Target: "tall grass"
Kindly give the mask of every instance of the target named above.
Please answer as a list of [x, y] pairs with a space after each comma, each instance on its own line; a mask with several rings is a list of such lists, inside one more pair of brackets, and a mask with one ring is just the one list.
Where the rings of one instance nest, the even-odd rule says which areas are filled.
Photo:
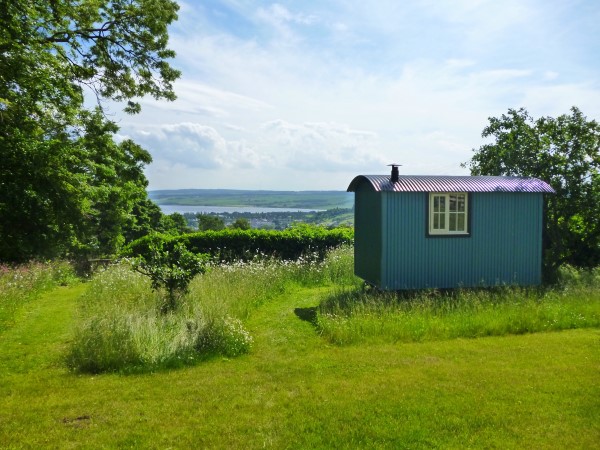
[[232, 264], [215, 264], [206, 275], [195, 278], [190, 285], [191, 295], [195, 300], [218, 315], [228, 314], [243, 320], [247, 318], [253, 310], [265, 301], [284, 292], [295, 285], [306, 287], [326, 285], [347, 285], [359, 283], [353, 272], [353, 247], [345, 246], [330, 251], [323, 261], [315, 255], [308, 255], [295, 261], [277, 260], [261, 257], [249, 262], [240, 261]]
[[561, 269], [560, 284], [550, 289], [533, 288], [504, 287], [488, 290], [461, 290], [445, 292], [421, 292], [411, 296], [358, 289], [342, 289], [326, 298], [319, 306], [316, 324], [321, 335], [331, 342], [341, 345], [369, 342], [414, 342], [458, 338], [468, 338], [549, 331], [600, 326], [600, 269], [582, 271], [569, 267]]
[[16, 266], [0, 265], [0, 331], [10, 327], [17, 311], [29, 301], [35, 298], [41, 293], [57, 286], [67, 284], [76, 280], [74, 271], [70, 264], [64, 261], [57, 261], [48, 263], [36, 262]]
[[514, 334], [600, 326], [600, 269], [586, 272], [567, 267], [561, 270], [561, 283], [551, 289], [507, 287], [485, 290], [429, 291], [403, 295], [364, 289], [353, 273], [352, 248], [332, 250], [324, 260], [309, 256], [296, 261], [281, 261], [258, 257], [254, 261], [212, 265], [207, 273], [196, 277], [190, 285], [189, 292], [180, 299], [178, 308], [166, 314], [161, 311], [161, 296], [150, 288], [150, 280], [133, 271], [127, 263], [122, 263], [96, 275], [80, 302], [79, 315], [67, 361], [74, 370], [89, 372], [118, 371], [145, 371], [191, 364], [215, 355], [232, 357], [250, 352], [253, 340], [243, 323], [265, 302], [298, 286], [333, 286], [335, 292], [323, 299], [317, 309], [315, 324], [319, 333], [330, 342], [341, 345], [369, 342], [408, 342]]
[[311, 256], [295, 261], [281, 261], [260, 257], [254, 261], [229, 264], [214, 264], [207, 273], [196, 277], [190, 284], [188, 293], [181, 298], [177, 309], [167, 314], [161, 312], [161, 295], [151, 290], [149, 279], [136, 272], [125, 262], [111, 267], [95, 276], [80, 303], [79, 315], [72, 342], [66, 358], [68, 365], [75, 370], [86, 372], [121, 371], [144, 371], [190, 364], [214, 355], [233, 357], [250, 351], [253, 339], [242, 324], [256, 308], [273, 296], [281, 294], [295, 285], [310, 286], [325, 284], [348, 284], [355, 280], [352, 270], [352, 248], [346, 247], [331, 251], [323, 261]]

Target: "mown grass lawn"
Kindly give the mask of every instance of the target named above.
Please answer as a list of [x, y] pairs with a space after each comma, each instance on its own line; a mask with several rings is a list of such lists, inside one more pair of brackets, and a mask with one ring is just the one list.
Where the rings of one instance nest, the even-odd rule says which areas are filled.
[[66, 369], [61, 359], [71, 336], [76, 299], [86, 288], [85, 284], [53, 291], [26, 305], [11, 328], [0, 335], [0, 448], [15, 448], [431, 448], [600, 448], [600, 329], [589, 329], [473, 339], [458, 339], [417, 343], [334, 346], [318, 336], [313, 325], [299, 318], [304, 308], [315, 307], [326, 292], [325, 288], [295, 289], [260, 306], [245, 324], [255, 339], [251, 353], [232, 359], [216, 358], [188, 368], [141, 375], [75, 375]]

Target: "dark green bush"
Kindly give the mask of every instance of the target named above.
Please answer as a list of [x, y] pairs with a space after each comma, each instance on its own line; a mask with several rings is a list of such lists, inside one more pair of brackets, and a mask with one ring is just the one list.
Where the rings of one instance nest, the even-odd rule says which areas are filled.
[[160, 244], [166, 249], [171, 249], [181, 243], [190, 251], [201, 254], [209, 254], [213, 260], [229, 262], [242, 260], [246, 261], [261, 257], [273, 257], [285, 260], [295, 260], [302, 256], [313, 255], [321, 259], [325, 257], [327, 251], [345, 244], [353, 244], [354, 235], [353, 228], [341, 228], [329, 229], [321, 227], [303, 225], [281, 231], [256, 229], [247, 230], [231, 229], [216, 231], [208, 231], [176, 236], [170, 236], [158, 234], [148, 235], [129, 244], [124, 251], [124, 256], [137, 256], [148, 257], [152, 248]]

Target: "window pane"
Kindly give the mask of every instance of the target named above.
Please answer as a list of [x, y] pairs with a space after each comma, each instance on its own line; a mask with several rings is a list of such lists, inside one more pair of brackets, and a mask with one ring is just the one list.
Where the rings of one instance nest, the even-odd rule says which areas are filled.
[[457, 196], [455, 195], [449, 195], [449, 211], [452, 212], [456, 211], [457, 209]]
[[460, 212], [465, 212], [465, 206], [466, 200], [465, 195], [459, 195], [458, 198], [458, 209], [456, 209]]
[[466, 231], [465, 222], [465, 214], [458, 214], [457, 217], [457, 231]]
[[466, 193], [430, 193], [430, 230], [435, 230], [436, 234], [457, 233], [467, 233], [467, 221], [468, 215], [467, 206], [468, 198]]

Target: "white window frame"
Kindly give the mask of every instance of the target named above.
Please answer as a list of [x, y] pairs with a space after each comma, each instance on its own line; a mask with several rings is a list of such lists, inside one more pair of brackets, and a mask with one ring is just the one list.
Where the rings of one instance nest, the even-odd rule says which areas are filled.
[[[429, 192], [428, 219], [428, 229], [429, 235], [440, 236], [468, 236], [470, 232], [469, 227], [469, 195], [465, 192]], [[456, 197], [456, 210], [452, 211], [450, 209], [451, 201], [453, 196]], [[450, 230], [451, 222], [457, 225], [463, 224], [460, 230]], [[464, 211], [459, 210], [460, 201], [458, 197], [464, 198]], [[440, 200], [444, 200], [436, 202], [436, 196]]]

